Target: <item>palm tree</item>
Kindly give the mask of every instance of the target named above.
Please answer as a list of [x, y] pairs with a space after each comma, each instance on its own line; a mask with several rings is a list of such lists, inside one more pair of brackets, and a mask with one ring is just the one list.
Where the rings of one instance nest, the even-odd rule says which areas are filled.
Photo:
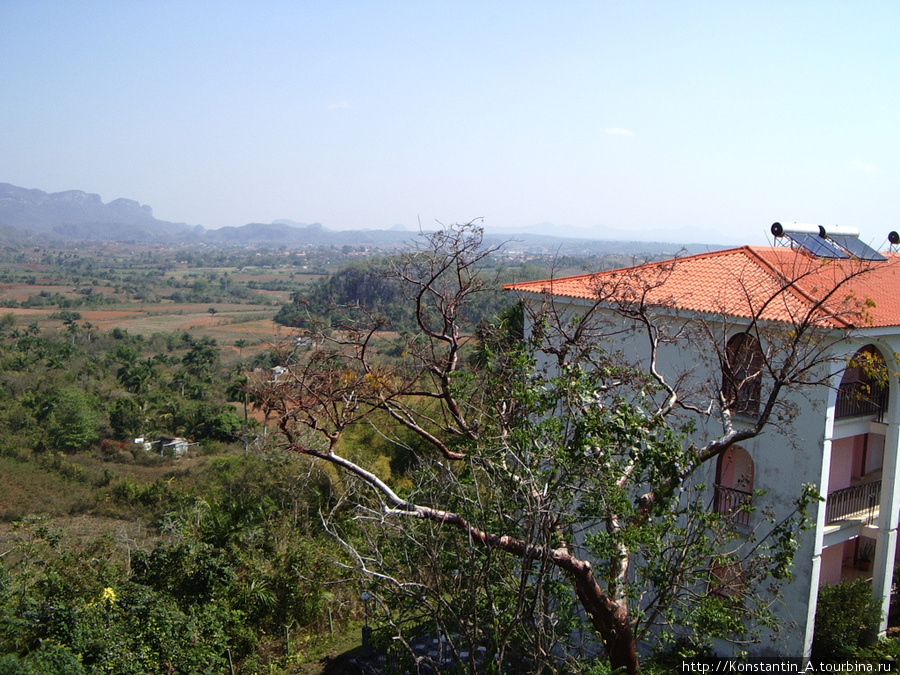
[[236, 375], [231, 381], [226, 389], [227, 401], [241, 402], [243, 406], [244, 418], [243, 436], [244, 452], [247, 453], [249, 448], [248, 427], [248, 397], [249, 377], [241, 368]]

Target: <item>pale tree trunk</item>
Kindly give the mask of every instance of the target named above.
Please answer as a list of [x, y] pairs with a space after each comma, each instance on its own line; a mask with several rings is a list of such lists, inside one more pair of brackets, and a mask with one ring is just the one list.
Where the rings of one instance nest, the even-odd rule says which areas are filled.
[[[565, 544], [555, 548], [545, 548], [511, 536], [493, 534], [477, 527], [460, 514], [411, 503], [397, 495], [385, 482], [369, 471], [332, 451], [322, 452], [292, 444], [294, 450], [302, 454], [310, 455], [334, 464], [355, 475], [387, 499], [386, 513], [399, 516], [419, 518], [449, 525], [467, 533], [473, 543], [507, 553], [523, 560], [545, 559], [568, 574], [579, 602], [590, 619], [592, 627], [600, 636], [606, 649], [609, 662], [614, 671], [619, 668], [627, 675], [636, 675], [640, 668], [635, 639], [627, 605], [624, 600], [616, 601], [605, 592], [595, 578], [591, 564], [571, 554]], [[621, 577], [627, 573], [627, 550], [617, 566]], [[283, 423], [282, 428], [289, 439], [294, 436]]]

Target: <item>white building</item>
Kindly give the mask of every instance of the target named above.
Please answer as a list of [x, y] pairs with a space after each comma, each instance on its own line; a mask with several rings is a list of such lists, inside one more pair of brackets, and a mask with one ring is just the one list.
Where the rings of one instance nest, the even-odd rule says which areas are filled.
[[[698, 441], [722, 433], [723, 401], [736, 429], [749, 428], [759, 420], [774, 382], [768, 366], [783, 363], [786, 355], [772, 355], [789, 331], [798, 327], [811, 331], [804, 348], [811, 367], [805, 374], [807, 382], [786, 387], [779, 396], [780, 404], [791, 405], [789, 423], [767, 425], [760, 434], [737, 444], [710, 462], [699, 479], [715, 487], [710, 496], [711, 508], [735, 515], [735, 527], [751, 531], [761, 517], [759, 511], [745, 513], [737, 507], [756, 498], [753, 490], [765, 490], [762, 507], [788, 511], [805, 483], [815, 484], [826, 500], [812, 507], [813, 528], [805, 532], [795, 560], [793, 582], [783, 590], [779, 609], [783, 631], [777, 640], [750, 647], [758, 654], [809, 655], [819, 586], [863, 575], [871, 579], [872, 593], [882, 600], [885, 628], [890, 605], [900, 503], [900, 393], [896, 355], [900, 354], [900, 253], [878, 254], [862, 244], [851, 230], [826, 231], [805, 226], [786, 229], [776, 225], [772, 227], [780, 246], [729, 249], [620, 270], [511, 285], [530, 304], [553, 302], [571, 313], [583, 312], [599, 303], [613, 310], [642, 303], [661, 322], [683, 329], [679, 339], [661, 348], [659, 368], [672, 379], [686, 374], [708, 398], [694, 402], [713, 411], [711, 417], [698, 417]], [[639, 361], [647, 355], [632, 336], [618, 344]], [[709, 344], [698, 344], [698, 335], [705, 335]]]
[[188, 440], [180, 437], [161, 436], [159, 441], [160, 445], [160, 453], [166, 456], [173, 457], [180, 457], [184, 455], [188, 452], [190, 444]]

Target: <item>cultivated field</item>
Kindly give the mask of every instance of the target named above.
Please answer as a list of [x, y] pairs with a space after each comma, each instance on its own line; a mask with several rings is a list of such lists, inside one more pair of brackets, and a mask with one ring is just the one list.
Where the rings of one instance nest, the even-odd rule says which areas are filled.
[[[100, 247], [103, 250], [37, 249], [0, 262], [0, 313], [6, 326], [22, 329], [34, 324], [43, 329], [69, 330], [80, 335], [121, 329], [135, 336], [187, 332], [199, 339], [214, 338], [226, 357], [246, 356], [289, 338], [291, 331], [272, 321], [282, 304], [290, 301], [292, 294], [326, 276], [319, 271], [307, 272], [306, 258], [298, 254], [286, 264], [284, 252], [272, 260], [272, 265], [246, 265], [246, 258], [259, 258], [257, 254], [216, 255], [215, 264], [207, 264], [195, 254], [190, 263], [179, 259], [184, 253], [143, 248], [136, 249]], [[221, 264], [223, 256], [230, 264]]]

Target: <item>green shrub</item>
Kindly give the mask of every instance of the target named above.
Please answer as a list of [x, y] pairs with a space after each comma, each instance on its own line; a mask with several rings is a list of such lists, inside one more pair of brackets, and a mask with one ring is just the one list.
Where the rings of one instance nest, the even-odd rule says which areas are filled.
[[821, 659], [842, 658], [854, 656], [860, 648], [871, 646], [875, 642], [882, 614], [880, 602], [874, 598], [868, 582], [864, 579], [857, 579], [853, 581], [820, 587], [816, 615], [812, 657]]
[[43, 645], [36, 651], [29, 654], [23, 661], [31, 667], [30, 672], [36, 675], [84, 675], [86, 671], [75, 654], [67, 648], [62, 646], [49, 644]]
[[33, 669], [31, 668], [15, 655], [7, 654], [0, 657], [0, 675], [34, 675]]

